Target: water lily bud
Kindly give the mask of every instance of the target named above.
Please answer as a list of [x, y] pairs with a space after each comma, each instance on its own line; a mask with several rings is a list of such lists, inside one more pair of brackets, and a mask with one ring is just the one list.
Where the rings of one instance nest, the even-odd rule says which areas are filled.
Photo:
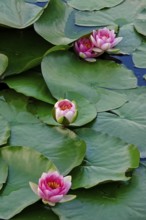
[[34, 183], [30, 182], [30, 186], [33, 191], [41, 198], [44, 204], [49, 204], [50, 206], [54, 206], [56, 203], [61, 202], [66, 202], [71, 200], [75, 198], [77, 196], [73, 195], [66, 195], [70, 189], [71, 187], [71, 176], [68, 176], [64, 177], [57, 172], [58, 171], [52, 171], [54, 172], [43, 173], [38, 182], [38, 185]]
[[99, 56], [101, 53], [102, 52], [97, 52], [93, 51], [94, 45], [90, 39], [89, 37], [83, 37], [81, 38], [74, 43], [74, 48], [76, 52], [79, 56], [85, 60], [90, 62], [94, 62], [96, 61], [95, 57]]
[[109, 30], [109, 29], [105, 27], [105, 28], [97, 30], [93, 30], [92, 34], [91, 34], [90, 38], [94, 46], [94, 51], [97, 52], [103, 51], [104, 52], [110, 50], [111, 52], [111, 49], [119, 43], [122, 39], [122, 37], [116, 37], [116, 35], [114, 31], [115, 30]]
[[62, 99], [64, 100], [59, 100], [54, 106], [54, 112], [53, 110], [55, 120], [59, 123], [62, 124], [66, 125], [71, 123], [74, 122], [77, 116], [77, 110], [76, 105], [74, 101], [71, 102], [71, 101], [67, 99]]

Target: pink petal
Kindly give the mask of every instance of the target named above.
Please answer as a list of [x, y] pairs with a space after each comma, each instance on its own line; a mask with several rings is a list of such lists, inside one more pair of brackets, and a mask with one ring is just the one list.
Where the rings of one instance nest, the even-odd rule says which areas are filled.
[[55, 203], [59, 202], [63, 197], [63, 195], [56, 195], [49, 198], [49, 200], [50, 202]]

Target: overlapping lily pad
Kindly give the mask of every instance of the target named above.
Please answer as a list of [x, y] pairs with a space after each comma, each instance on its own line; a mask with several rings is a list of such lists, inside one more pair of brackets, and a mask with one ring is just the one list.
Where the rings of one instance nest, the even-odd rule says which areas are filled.
[[146, 42], [144, 41], [136, 50], [132, 55], [132, 58], [134, 63], [136, 67], [142, 68], [146, 68], [146, 61], [145, 63], [146, 59]]
[[[24, 28], [31, 25], [32, 24], [40, 17], [43, 12], [49, 1], [50, 0], [46, 0], [46, 4], [44, 4], [44, 7], [40, 7], [36, 4], [34, 4], [38, 1], [34, 0], [35, 1], [27, 0], [15, 0], [11, 1], [7, 0], [3, 1], [4, 0], [0, 0], [0, 6], [1, 4], [0, 11], [0, 24], [3, 25], [15, 28]], [[45, 1], [40, 0], [39, 2], [43, 2]]]
[[72, 188], [74, 189], [82, 187], [89, 188], [94, 186], [100, 183], [111, 181], [127, 181], [130, 177], [126, 172], [139, 166], [139, 152], [137, 148], [133, 145], [128, 145], [120, 140], [120, 139], [108, 136], [88, 128], [84, 128], [76, 131], [79, 136], [86, 141], [87, 147], [86, 155], [84, 160], [82, 164], [78, 167], [74, 169], [72, 173], [73, 179], [73, 184]]
[[[76, 120], [68, 126], [82, 126], [88, 123], [94, 119], [97, 115], [97, 113], [95, 105], [91, 103], [86, 99], [82, 96], [76, 93], [68, 92], [66, 95], [65, 93], [65, 97], [60, 97], [62, 98], [66, 98], [72, 101], [74, 100], [76, 102], [77, 110], [78, 111]], [[47, 124], [52, 125], [59, 126], [59, 122], [58, 124], [53, 117], [52, 111], [54, 106], [47, 104], [43, 102], [39, 102], [34, 100], [30, 106], [29, 104], [29, 107], [30, 111], [31, 111], [38, 116], [40, 120]], [[90, 111], [90, 115], [89, 113]]]
[[30, 220], [34, 219], [37, 220], [49, 220], [47, 219], [54, 220], [59, 220], [59, 217], [53, 213], [51, 209], [48, 207], [46, 207], [40, 203], [35, 203], [37, 204], [34, 204], [24, 210], [19, 214], [11, 219], [12, 220]]
[[138, 14], [134, 22], [134, 26], [139, 33], [145, 36], [146, 36], [146, 4], [144, 4], [141, 6], [141, 10]]
[[120, 107], [122, 105], [127, 101], [127, 97], [123, 94], [119, 94], [117, 89], [122, 89], [135, 88], [137, 85], [137, 81], [135, 77], [131, 71], [116, 63], [112, 61], [104, 60], [98, 60], [94, 63], [89, 63], [79, 59], [73, 52], [65, 51], [57, 51], [52, 53], [51, 53], [45, 57], [42, 62], [42, 72], [49, 89], [54, 97], [57, 99], [64, 96], [65, 93], [69, 91], [76, 92], [87, 98], [92, 103], [96, 104], [97, 111], [104, 111]]
[[111, 112], [106, 112], [98, 114], [98, 118], [92, 126], [92, 127], [98, 131], [101, 131], [110, 135], [120, 138], [126, 142], [131, 143], [137, 145], [141, 153], [141, 157], [146, 157], [146, 144], [145, 146], [146, 140], [146, 118], [145, 114], [146, 110], [146, 101], [145, 103], [146, 95], [146, 88], [144, 87], [142, 88], [137, 88], [137, 89], [125, 92], [128, 96], [129, 98], [129, 102], [124, 105], [120, 108]]
[[121, 182], [106, 184], [86, 190], [76, 190], [77, 198], [71, 202], [58, 205], [53, 210], [56, 214], [60, 216], [60, 219], [71, 220], [83, 220], [81, 219], [88, 220], [90, 219], [95, 220], [99, 219], [106, 220], [118, 220], [116, 219], [123, 220], [144, 220], [146, 215], [146, 192], [145, 188], [146, 182], [146, 170], [143, 166], [134, 172], [132, 179], [128, 182]]
[[43, 14], [40, 18], [34, 25], [35, 31], [45, 39], [55, 45], [66, 45], [74, 41], [81, 36], [91, 32], [93, 28], [77, 27], [74, 23], [75, 14], [75, 10], [67, 5], [65, 2], [56, 0], [51, 0], [49, 4], [49, 7], [46, 8]]
[[84, 157], [86, 149], [85, 142], [77, 137], [73, 131], [59, 127], [55, 127], [53, 128], [42, 123], [32, 114], [28, 110], [27, 112], [27, 108], [28, 102], [26, 97], [17, 93], [10, 91], [5, 91], [5, 95], [4, 93], [5, 100], [0, 100], [0, 113], [5, 119], [9, 121], [10, 124], [11, 134], [9, 141], [9, 145], [16, 146], [26, 146], [34, 149], [40, 152], [53, 161], [60, 171], [65, 174], [71, 171], [75, 167], [79, 165], [82, 161]]
[[6, 144], [8, 139], [10, 135], [10, 128], [8, 123], [0, 114], [0, 145], [2, 145]]
[[26, 72], [17, 76], [14, 76], [8, 77], [3, 81], [6, 83], [7, 83], [9, 87], [27, 96], [36, 98], [36, 99], [49, 103], [54, 104], [55, 102], [55, 101], [52, 96], [43, 79], [42, 74], [36, 71], [30, 71]]
[[119, 4], [125, 0], [103, 0], [95, 1], [97, 0], [85, 1], [87, 2], [83, 1], [69, 0], [66, 0], [67, 3], [72, 7], [79, 10], [99, 10], [105, 8], [113, 7]]
[[9, 168], [9, 174], [8, 178], [7, 183], [1, 194], [0, 199], [0, 218], [5, 219], [9, 219], [21, 211], [26, 207], [34, 203], [39, 199], [37, 195], [34, 194], [30, 188], [29, 183], [29, 181], [37, 183], [42, 173], [42, 172], [46, 172], [50, 170], [56, 170], [56, 168], [51, 161], [50, 161], [41, 154], [37, 152], [32, 149], [23, 147], [5, 147], [0, 149], [0, 159], [2, 159], [8, 164]]
[[2, 188], [4, 183], [6, 182], [8, 174], [8, 166], [4, 161], [4, 159], [3, 161], [1, 157], [0, 164], [0, 175], [1, 173], [0, 178], [0, 191]]
[[3, 78], [6, 76], [20, 73], [31, 68], [36, 66], [39, 65], [45, 52], [52, 46], [47, 42], [37, 35], [33, 29], [16, 30], [14, 29], [3, 29], [1, 30], [0, 39], [0, 52], [5, 54], [8, 58], [8, 64], [9, 64], [4, 74], [3, 73]]
[[2, 54], [0, 54], [0, 77], [2, 74], [6, 69], [8, 65], [8, 57], [6, 55]]

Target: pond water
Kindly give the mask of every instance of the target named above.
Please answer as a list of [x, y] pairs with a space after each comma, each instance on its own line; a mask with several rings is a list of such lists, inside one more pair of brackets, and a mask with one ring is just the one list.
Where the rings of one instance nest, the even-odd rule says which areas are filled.
[[146, 68], [139, 68], [135, 67], [133, 62], [132, 60], [132, 56], [128, 55], [123, 55], [125, 56], [115, 56], [113, 57], [121, 61], [127, 68], [132, 70], [137, 78], [138, 80], [138, 85], [141, 86], [146, 86], [146, 81], [143, 77], [146, 73]]

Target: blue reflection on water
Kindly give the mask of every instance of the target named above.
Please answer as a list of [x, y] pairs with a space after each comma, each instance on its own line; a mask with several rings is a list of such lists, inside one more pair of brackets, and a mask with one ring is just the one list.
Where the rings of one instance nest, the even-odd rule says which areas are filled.
[[139, 68], [135, 67], [133, 62], [132, 60], [132, 56], [128, 55], [123, 55], [125, 56], [113, 56], [116, 58], [120, 60], [127, 68], [132, 70], [137, 78], [138, 80], [138, 85], [141, 86], [146, 86], [146, 81], [143, 77], [144, 74], [146, 74], [146, 68]]
[[47, 1], [45, 2], [36, 2], [35, 4], [40, 7], [45, 7], [45, 5], [49, 2]]
[[30, 0], [29, 2], [29, 0], [25, 2], [27, 2], [27, 3], [36, 5], [40, 7], [45, 7], [48, 2], [49, 1], [41, 2], [34, 2]]

